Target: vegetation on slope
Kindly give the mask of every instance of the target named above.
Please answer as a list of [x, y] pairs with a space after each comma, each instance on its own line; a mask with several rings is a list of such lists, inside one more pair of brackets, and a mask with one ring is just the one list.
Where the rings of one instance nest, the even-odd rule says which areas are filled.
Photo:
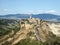
[[19, 26], [19, 21], [18, 20], [10, 19], [0, 19], [0, 36], [6, 35], [7, 34], [12, 31], [12, 30], [16, 32], [17, 31], [18, 31], [20, 27]]

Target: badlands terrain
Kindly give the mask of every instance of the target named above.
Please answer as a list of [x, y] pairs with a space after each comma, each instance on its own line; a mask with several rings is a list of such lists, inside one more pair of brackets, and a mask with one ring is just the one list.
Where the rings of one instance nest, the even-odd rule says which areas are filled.
[[15, 19], [17, 20], [11, 19], [0, 19], [0, 45], [60, 45], [60, 22], [55, 22], [47, 21], [37, 18], [31, 18], [31, 17], [27, 19]]

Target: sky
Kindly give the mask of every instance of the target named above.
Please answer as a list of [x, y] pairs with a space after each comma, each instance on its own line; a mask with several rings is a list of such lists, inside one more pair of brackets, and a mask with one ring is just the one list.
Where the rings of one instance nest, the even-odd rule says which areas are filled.
[[48, 13], [59, 15], [60, 15], [60, 0], [0, 0], [0, 15], [13, 14], [35, 14]]

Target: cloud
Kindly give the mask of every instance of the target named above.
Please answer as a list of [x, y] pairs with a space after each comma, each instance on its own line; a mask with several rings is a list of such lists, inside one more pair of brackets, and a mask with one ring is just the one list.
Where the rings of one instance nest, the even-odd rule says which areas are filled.
[[56, 11], [54, 10], [50, 10], [48, 11], [44, 12], [46, 13], [56, 13]]
[[8, 11], [8, 9], [4, 9], [3, 11]]
[[14, 14], [18, 13], [23, 14], [40, 14], [45, 13], [56, 14], [56, 15], [60, 14], [60, 12], [53, 10], [46, 10], [48, 11], [44, 10], [24, 10], [12, 9], [0, 9], [0, 15], [3, 14], [1, 15], [10, 14]]
[[29, 13], [34, 14], [39, 14], [43, 13], [43, 10], [33, 10], [31, 11], [30, 9]]
[[9, 10], [7, 9], [0, 9], [0, 12], [7, 12]]
[[8, 12], [11, 10], [5, 9], [0, 9], [0, 13], [1, 15], [8, 14]]
[[21, 11], [22, 13], [27, 14], [37, 14], [48, 13], [55, 14], [57, 12], [54, 10], [47, 10], [49, 11], [41, 10], [28, 10], [24, 11]]
[[18, 13], [18, 11], [13, 9], [0, 9], [0, 15], [12, 14], [14, 14]]
[[26, 11], [22, 11], [19, 13], [26, 14], [39, 14], [43, 13], [43, 10], [24, 10]]
[[60, 16], [60, 12], [55, 10], [48, 10], [50, 11], [45, 11], [45, 13], [48, 13], [58, 15]]

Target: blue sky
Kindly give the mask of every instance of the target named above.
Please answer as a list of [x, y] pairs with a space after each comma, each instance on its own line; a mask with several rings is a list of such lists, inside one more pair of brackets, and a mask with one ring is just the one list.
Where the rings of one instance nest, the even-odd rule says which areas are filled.
[[18, 14], [16, 13], [23, 14], [33, 14], [46, 13], [50, 13], [60, 15], [60, 0], [0, 0], [0, 15], [13, 14]]

